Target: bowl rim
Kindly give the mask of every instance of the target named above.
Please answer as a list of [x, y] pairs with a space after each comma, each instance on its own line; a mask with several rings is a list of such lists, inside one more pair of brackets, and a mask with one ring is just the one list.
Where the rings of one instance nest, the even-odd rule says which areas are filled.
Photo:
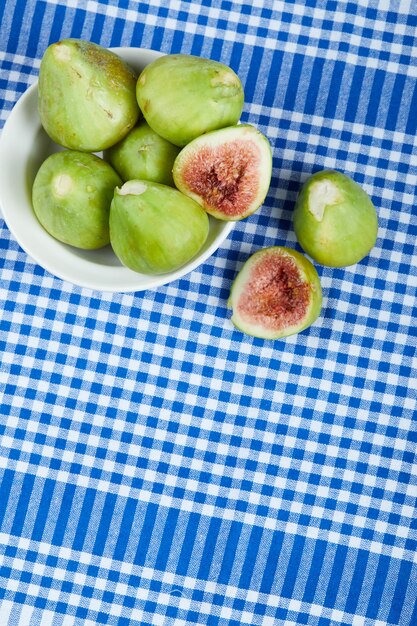
[[[217, 251], [233, 229], [235, 222], [217, 220], [219, 232], [214, 238], [211, 244], [181, 267], [172, 272], [155, 275], [141, 274], [133, 271], [121, 265], [113, 273], [107, 266], [96, 264], [101, 268], [107, 267], [108, 272], [114, 275], [113, 279], [105, 280], [106, 276], [99, 280], [91, 279], [92, 263], [81, 259], [78, 264], [81, 268], [86, 263], [85, 269], [91, 270], [84, 273], [71, 268], [62, 267], [56, 264], [52, 254], [44, 253], [44, 248], [39, 248], [20, 226], [11, 202], [5, 199], [4, 187], [8, 182], [0, 167], [0, 211], [9, 230], [19, 245], [35, 262], [54, 276], [79, 287], [105, 292], [116, 293], [129, 293], [155, 289], [172, 282], [188, 274], [201, 265]], [[13, 144], [12, 130], [15, 123], [27, 105], [37, 92], [38, 86], [37, 79], [18, 99], [9, 114], [0, 133], [0, 163], [6, 158], [9, 146]], [[158, 51], [137, 47], [114, 47], [108, 49], [120, 55], [128, 64], [134, 62], [133, 55], [139, 55], [138, 62], [142, 61], [145, 65], [165, 54]], [[53, 238], [44, 231], [51, 246], [60, 249], [68, 247]], [[75, 255], [76, 249], [69, 248]], [[29, 196], [27, 204], [31, 204]], [[210, 221], [214, 218], [209, 217]]]

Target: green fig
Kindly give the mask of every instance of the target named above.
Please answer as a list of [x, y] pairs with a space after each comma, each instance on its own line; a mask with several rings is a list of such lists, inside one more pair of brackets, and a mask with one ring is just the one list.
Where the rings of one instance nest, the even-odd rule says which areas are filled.
[[185, 54], [175, 54], [164, 56], [150, 63], [140, 74], [137, 84], [137, 99], [141, 110], [148, 124], [160, 135], [177, 146], [183, 146], [204, 133], [217, 129], [237, 124], [240, 118], [244, 102], [244, 93], [240, 79], [230, 67], [216, 61]]
[[115, 254], [124, 265], [137, 272], [148, 274], [161, 274], [173, 271], [182, 266], [198, 253], [206, 240], [209, 228], [208, 216], [196, 202], [171, 187], [147, 181], [133, 180], [127, 182], [120, 188], [116, 188], [110, 211], [110, 239]]
[[310, 326], [320, 315], [322, 303], [322, 292], [318, 273], [310, 261], [297, 251], [284, 247], [276, 246], [259, 250], [248, 259], [238, 274], [232, 286], [228, 306], [233, 309], [232, 321], [235, 326], [247, 334], [266, 339], [278, 339], [298, 333]]
[[136, 75], [130, 67], [119, 57], [111, 51], [91, 42], [75, 39], [66, 39], [48, 46], [41, 61], [38, 89], [38, 106], [41, 122], [48, 135], [57, 143], [68, 148], [88, 152], [97, 152], [109, 147], [120, 141], [136, 123], [140, 114], [135, 95]]
[[104, 157], [115, 169], [120, 175], [123, 181], [138, 179], [174, 186], [172, 170], [175, 159], [181, 149], [172, 144], [153, 131], [143, 119], [123, 140], [106, 151]]
[[174, 164], [173, 173], [175, 183], [178, 189], [195, 200], [211, 215], [221, 220], [236, 221], [247, 217], [259, 208], [263, 202], [270, 186], [272, 167], [272, 154], [270, 145], [266, 137], [253, 126], [246, 124], [240, 124], [208, 133], [197, 138], [182, 149]]
[[109, 213], [115, 187], [121, 184], [121, 179], [111, 166], [95, 155], [69, 150], [65, 150], [51, 155], [43, 162], [35, 177], [32, 193], [33, 209], [39, 221], [48, 233], [60, 241], [81, 249], [97, 249], [109, 244]]
[[353, 265], [363, 259], [375, 245], [378, 231], [378, 223], [376, 210], [371, 200], [364, 190], [348, 176], [338, 171], [324, 170], [314, 174], [305, 182], [297, 199], [294, 214], [294, 228], [298, 241], [306, 253], [320, 264], [333, 267], [341, 267]]

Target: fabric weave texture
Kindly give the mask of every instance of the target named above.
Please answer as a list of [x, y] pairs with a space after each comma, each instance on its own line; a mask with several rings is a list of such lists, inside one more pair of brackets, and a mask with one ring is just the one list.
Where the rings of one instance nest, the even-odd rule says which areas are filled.
[[[0, 126], [4, 124], [16, 100], [37, 79], [41, 57], [48, 44], [70, 36], [87, 39], [107, 47], [132, 46], [199, 55], [227, 63], [239, 74], [246, 92], [242, 121], [256, 125], [270, 140], [273, 151], [273, 179], [262, 209], [236, 225], [223, 246], [201, 266], [181, 279], [152, 292], [110, 294], [82, 289], [52, 276], [26, 255], [0, 219], [0, 626], [276, 625], [341, 626], [417, 626], [416, 318], [417, 60], [417, 4], [411, 0], [352, 2], [344, 0], [195, 0], [3, 0], [0, 4]], [[299, 188], [311, 173], [324, 168], [343, 170], [366, 189], [378, 210], [379, 238], [370, 255], [355, 266], [337, 270], [316, 265], [323, 287], [323, 312], [313, 327], [285, 340], [267, 341], [246, 336], [232, 326], [226, 303], [234, 276], [251, 253], [265, 246], [286, 245], [300, 250], [292, 226], [292, 211]]]

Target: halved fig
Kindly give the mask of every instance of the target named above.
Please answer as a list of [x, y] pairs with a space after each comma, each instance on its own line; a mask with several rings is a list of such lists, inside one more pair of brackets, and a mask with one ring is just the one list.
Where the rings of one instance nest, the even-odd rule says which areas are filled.
[[255, 212], [263, 203], [270, 185], [272, 170], [272, 154], [270, 145], [266, 137], [252, 125], [242, 124], [207, 133], [197, 138], [183, 148], [174, 162], [173, 175], [175, 184], [180, 191], [197, 201], [209, 214], [221, 220], [234, 221], [243, 219]]
[[297, 251], [284, 247], [277, 246], [262, 249], [253, 254], [245, 263], [233, 283], [228, 303], [233, 312], [231, 320], [235, 326], [247, 334], [264, 339], [277, 339], [298, 333], [311, 325], [319, 316], [322, 304], [322, 293], [319, 277], [315, 268], [310, 261]]
[[160, 135], [177, 146], [183, 146], [204, 133], [235, 124], [240, 120], [244, 102], [244, 93], [240, 79], [231, 68], [217, 61], [186, 54], [164, 55], [146, 66], [140, 75], [137, 84], [137, 101], [148, 124]]
[[352, 179], [341, 172], [330, 170], [323, 170], [314, 174], [305, 182], [297, 199], [294, 214], [294, 228], [298, 241], [306, 253], [318, 263], [333, 267], [342, 267], [352, 265], [364, 259], [376, 243], [378, 230], [378, 222], [376, 210], [367, 193]]

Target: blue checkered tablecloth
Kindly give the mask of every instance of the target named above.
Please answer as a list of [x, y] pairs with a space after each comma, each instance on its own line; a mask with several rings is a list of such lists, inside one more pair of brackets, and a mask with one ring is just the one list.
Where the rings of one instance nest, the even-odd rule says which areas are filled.
[[[276, 625], [345, 626], [417, 626], [416, 318], [417, 152], [417, 3], [413, 0], [261, 0], [232, 2], [228, 0], [0, 0], [0, 118], [2, 126], [18, 98], [36, 78], [46, 45], [65, 37], [81, 37], [109, 47], [128, 45], [209, 57], [233, 66], [244, 84], [246, 100], [243, 118], [267, 134], [273, 147], [273, 180], [265, 205], [255, 214], [237, 225], [217, 253], [187, 276], [155, 291], [115, 295], [78, 288], [47, 273], [22, 251], [1, 219], [0, 293], [0, 626]], [[380, 227], [377, 245], [363, 262], [345, 269], [318, 268], [324, 292], [323, 314], [309, 330], [284, 340], [266, 341], [245, 336], [232, 327], [226, 304], [232, 280], [249, 255], [265, 245], [297, 246], [291, 216], [299, 186], [312, 172], [325, 168], [340, 169], [362, 184], [377, 206]]]

